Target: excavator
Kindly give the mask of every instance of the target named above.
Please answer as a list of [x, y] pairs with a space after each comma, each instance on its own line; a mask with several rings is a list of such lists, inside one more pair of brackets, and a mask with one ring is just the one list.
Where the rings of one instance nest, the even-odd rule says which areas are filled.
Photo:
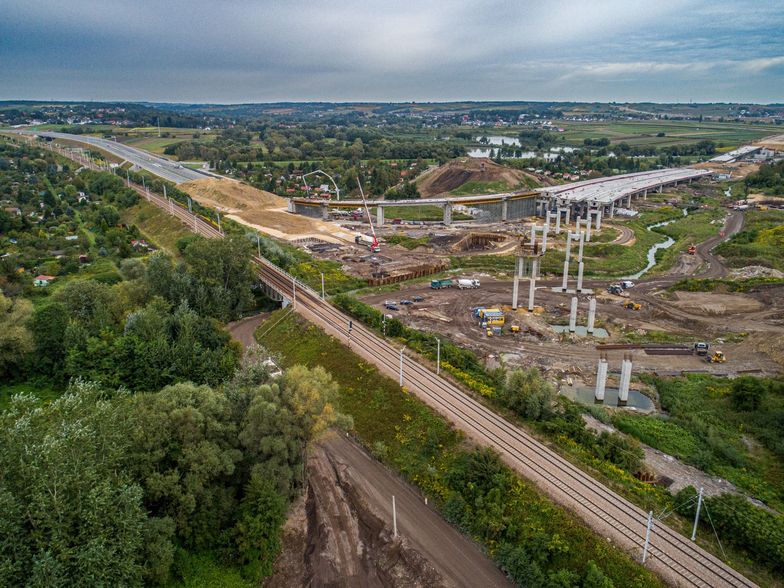
[[715, 350], [711, 354], [706, 356], [706, 361], [709, 363], [726, 363], [726, 357], [723, 352], [719, 350]]
[[639, 311], [641, 308], [641, 304], [628, 300], [623, 305], [626, 310], [630, 310]]
[[697, 250], [695, 245], [694, 244], [690, 245], [686, 252], [690, 255], [695, 255]]

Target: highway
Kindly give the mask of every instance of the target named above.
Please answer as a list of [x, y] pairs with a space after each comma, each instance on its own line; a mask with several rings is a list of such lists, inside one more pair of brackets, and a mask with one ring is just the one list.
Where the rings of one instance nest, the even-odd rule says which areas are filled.
[[[639, 558], [645, 541], [647, 513], [609, 489], [518, 427], [507, 421], [409, 355], [404, 351], [404, 386], [449, 420], [475, 442], [497, 450], [504, 461], [556, 502], [574, 513], [602, 535]], [[645, 564], [670, 583], [677, 586], [696, 586], [708, 588], [751, 587], [755, 584], [662, 522], [655, 521]], [[260, 279], [293, 302], [295, 311], [341, 341], [347, 341], [349, 317], [321, 299], [318, 294], [263, 257], [254, 257], [253, 262], [258, 270]], [[388, 376], [398, 378], [401, 351], [354, 319], [351, 335], [353, 350]], [[223, 236], [216, 228], [186, 210], [135, 186], [141, 196], [180, 219], [197, 233], [210, 238], [219, 238]]]
[[608, 204], [647, 190], [653, 191], [663, 185], [699, 178], [713, 173], [709, 170], [689, 168], [672, 168], [667, 169], [634, 173], [593, 179], [562, 185], [538, 189], [540, 193], [563, 200], [569, 203], [579, 203], [584, 202], [600, 204]]
[[87, 144], [112, 154], [164, 179], [178, 184], [194, 180], [204, 179], [214, 175], [194, 170], [183, 166], [166, 158], [155, 155], [143, 150], [122, 144], [111, 140], [88, 136], [56, 132], [17, 130], [3, 130], [9, 132], [30, 136], [35, 136], [72, 141]]

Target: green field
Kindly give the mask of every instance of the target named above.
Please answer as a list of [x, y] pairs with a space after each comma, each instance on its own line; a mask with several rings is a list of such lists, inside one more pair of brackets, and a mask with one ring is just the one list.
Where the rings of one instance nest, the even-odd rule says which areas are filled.
[[784, 210], [752, 210], [747, 212], [743, 230], [724, 243], [717, 247], [716, 252], [725, 258], [730, 267], [743, 267], [751, 265], [760, 265], [784, 271], [784, 257], [782, 253], [784, 249]]
[[[613, 144], [624, 142], [630, 145], [640, 145], [660, 147], [693, 143], [705, 140], [710, 140], [727, 148], [756, 140], [769, 135], [780, 133], [781, 128], [773, 125], [752, 125], [740, 123], [656, 121], [567, 122], [558, 122], [560, 127], [565, 129], [566, 142], [581, 144], [585, 138], [597, 139], [608, 137]], [[665, 133], [661, 138], [656, 136], [660, 133]]]

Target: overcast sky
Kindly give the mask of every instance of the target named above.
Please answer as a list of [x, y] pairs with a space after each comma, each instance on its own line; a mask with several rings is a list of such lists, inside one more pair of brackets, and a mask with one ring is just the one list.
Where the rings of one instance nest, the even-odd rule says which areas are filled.
[[340, 2], [331, 0], [0, 0], [0, 99], [119, 100], [188, 102], [351, 101], [531, 100], [616, 101], [725, 101], [784, 102], [784, 2], [780, 0], [527, 0], [489, 1], [364, 0]]

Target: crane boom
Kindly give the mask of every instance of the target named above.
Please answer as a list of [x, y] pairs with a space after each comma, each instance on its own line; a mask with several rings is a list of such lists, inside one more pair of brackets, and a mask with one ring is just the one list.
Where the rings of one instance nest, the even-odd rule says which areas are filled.
[[376, 252], [380, 251], [379, 244], [372, 220], [361, 183], [357, 176], [357, 181], [365, 210], [367, 214], [373, 238], [373, 241], [371, 247], [371, 251]]

